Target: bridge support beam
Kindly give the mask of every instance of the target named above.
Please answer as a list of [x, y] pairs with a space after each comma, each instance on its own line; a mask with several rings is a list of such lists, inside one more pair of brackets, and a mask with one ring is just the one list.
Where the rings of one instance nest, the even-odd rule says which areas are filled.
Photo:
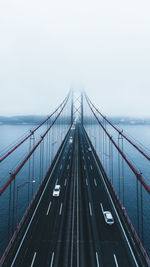
[[74, 111], [74, 107], [73, 109], [74, 104], [74, 100], [73, 102], [74, 96], [73, 91], [72, 89], [71, 96], [71, 126], [73, 124], [74, 118], [73, 119], [74, 115], [73, 117]]
[[81, 93], [81, 123], [83, 126], [83, 93]]

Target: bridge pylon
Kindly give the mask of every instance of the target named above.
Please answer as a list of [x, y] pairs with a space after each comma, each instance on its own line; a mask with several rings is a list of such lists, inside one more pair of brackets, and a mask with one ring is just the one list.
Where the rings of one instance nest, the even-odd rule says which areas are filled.
[[72, 123], [77, 120], [81, 122], [82, 126], [83, 124], [83, 94], [80, 90], [80, 92], [72, 91], [72, 97], [71, 112], [71, 121]]

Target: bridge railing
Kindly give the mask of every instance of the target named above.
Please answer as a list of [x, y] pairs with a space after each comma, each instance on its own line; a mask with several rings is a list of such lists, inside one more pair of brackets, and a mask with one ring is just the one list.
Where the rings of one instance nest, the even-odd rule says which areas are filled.
[[32, 130], [28, 135], [19, 142], [4, 155], [1, 158], [0, 166], [2, 166], [1, 169], [6, 169], [3, 167], [8, 166], [8, 160], [12, 165], [9, 175], [2, 177], [3, 172], [1, 172], [0, 195], [0, 215], [3, 220], [0, 230], [1, 241], [0, 242], [1, 254], [10, 240], [26, 209], [33, 197], [37, 189], [40, 185], [58, 150], [71, 125], [71, 118], [70, 113], [72, 101], [70, 92], [59, 107], [39, 125]]
[[[150, 241], [148, 236], [150, 236], [150, 230], [147, 224], [147, 220], [150, 220], [149, 204], [150, 193], [150, 189], [149, 176], [144, 174], [144, 167], [141, 172], [141, 167], [147, 166], [148, 169], [149, 164], [148, 155], [141, 148], [137, 149], [138, 145], [132, 141], [125, 137], [127, 136], [118, 127], [113, 125], [106, 117], [102, 115], [99, 111], [92, 103], [85, 93], [84, 95], [83, 125], [96, 151], [108, 177], [116, 191], [122, 204], [125, 208], [132, 224], [136, 230], [144, 246], [148, 253], [150, 253]], [[139, 166], [144, 159], [146, 163], [144, 166]], [[134, 158], [133, 160], [132, 155], [137, 155]], [[139, 160], [140, 156], [143, 159]], [[136, 150], [136, 154], [135, 154], [134, 149]], [[138, 165], [136, 159], [138, 159]]]

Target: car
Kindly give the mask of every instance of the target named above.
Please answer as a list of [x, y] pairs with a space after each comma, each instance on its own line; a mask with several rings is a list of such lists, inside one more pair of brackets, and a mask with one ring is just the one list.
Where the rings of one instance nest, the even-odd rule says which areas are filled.
[[53, 196], [55, 197], [59, 197], [60, 193], [61, 186], [59, 185], [55, 185], [55, 187], [53, 191]]
[[106, 223], [110, 225], [114, 224], [114, 220], [112, 215], [110, 211], [105, 211], [103, 212], [104, 218]]
[[71, 136], [69, 142], [72, 143], [73, 142], [73, 138]]
[[92, 151], [91, 147], [89, 147], [88, 150], [90, 153]]

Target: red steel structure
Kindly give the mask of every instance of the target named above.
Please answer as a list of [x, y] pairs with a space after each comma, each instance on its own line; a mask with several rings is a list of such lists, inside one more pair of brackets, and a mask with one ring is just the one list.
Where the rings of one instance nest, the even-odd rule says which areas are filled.
[[117, 127], [112, 124], [114, 123], [109, 122], [111, 121], [107, 119], [106, 116], [103, 115], [95, 106], [88, 97], [89, 96], [85, 95], [87, 100], [95, 110], [98, 114], [100, 114], [103, 119], [110, 125], [124, 138], [137, 150], [147, 159], [150, 161], [150, 156], [146, 154], [143, 150], [140, 150], [142, 149], [138, 146], [130, 139], [122, 132], [124, 131], [120, 131]]
[[[108, 132], [99, 119], [94, 111], [91, 106], [91, 101], [89, 101], [89, 100], [86, 95], [85, 95], [87, 102], [88, 103], [91, 110], [96, 119], [108, 137], [113, 144], [124, 159], [130, 168], [136, 176], [137, 178], [142, 184], [149, 194], [150, 192], [150, 188], [147, 183], [146, 183], [142, 177], [143, 176], [139, 173], [138, 172], [134, 167], [130, 161], [129, 161], [127, 157], [122, 151], [113, 139], [111, 135]], [[124, 136], [116, 127], [111, 124], [115, 130], [116, 129], [119, 133], [119, 134], [123, 136], [124, 138]], [[137, 146], [133, 143], [132, 144], [137, 150]], [[140, 154], [142, 152], [142, 154], [145, 153], [141, 151], [140, 150]], [[107, 121], [105, 117], [104, 117], [107, 122], [108, 120]], [[130, 142], [131, 144], [131, 141]]]

